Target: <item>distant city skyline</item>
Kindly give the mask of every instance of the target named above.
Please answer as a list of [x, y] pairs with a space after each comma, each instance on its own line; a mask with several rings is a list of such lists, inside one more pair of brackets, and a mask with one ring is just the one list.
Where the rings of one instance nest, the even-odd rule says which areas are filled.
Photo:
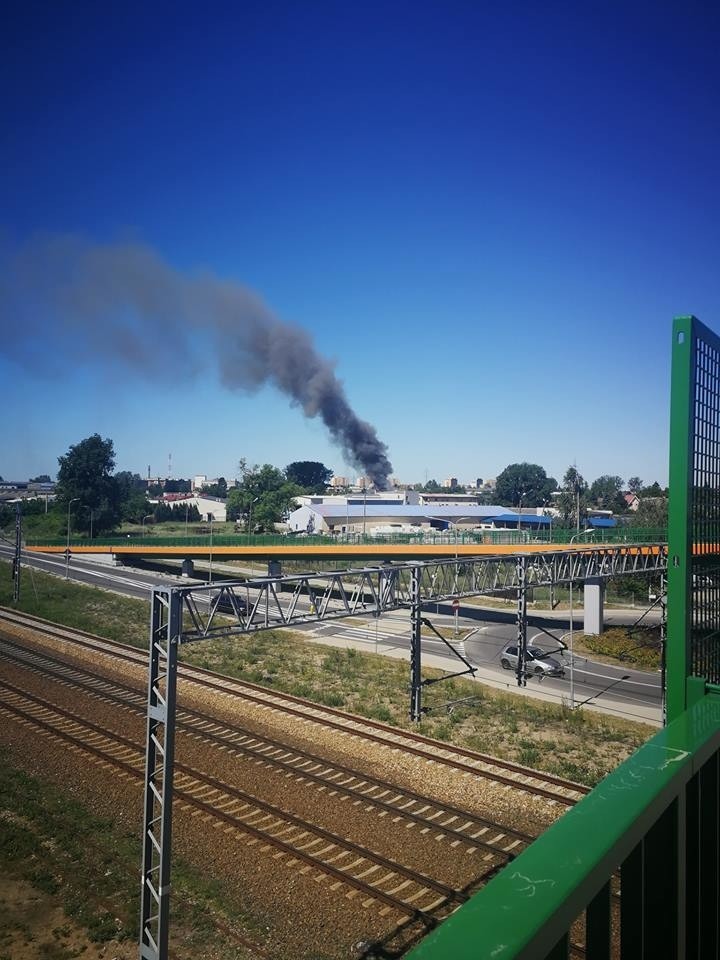
[[[590, 8], [557, 4], [489, 6], [405, 1], [356, 7], [332, 3], [167, 8], [159, 5], [31, 5], [10, 1], [4, 20], [2, 103], [5, 133], [0, 191], [0, 475], [14, 480], [57, 471], [57, 457], [95, 432], [114, 441], [118, 470], [163, 473], [171, 451], [175, 475], [236, 476], [238, 460], [282, 466], [296, 460], [319, 460], [341, 476], [365, 472], [336, 446], [318, 416], [332, 380], [358, 422], [369, 423], [401, 483], [496, 476], [514, 461], [537, 463], [559, 481], [572, 463], [589, 481], [605, 473], [667, 484], [671, 320], [690, 312], [720, 330], [720, 127], [716, 122], [720, 69], [716, 55], [720, 9], [701, 3], [627, 4]], [[91, 282], [77, 284], [76, 261], [47, 254], [81, 247]], [[152, 283], [135, 268], [140, 249], [157, 265]], [[119, 248], [131, 254], [122, 261], [102, 254]], [[332, 427], [337, 404], [320, 414]]]

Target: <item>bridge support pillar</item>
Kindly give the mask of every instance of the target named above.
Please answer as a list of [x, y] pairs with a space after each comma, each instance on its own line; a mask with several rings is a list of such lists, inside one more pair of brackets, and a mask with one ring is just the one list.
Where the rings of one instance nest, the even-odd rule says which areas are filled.
[[601, 635], [604, 628], [604, 604], [605, 582], [603, 578], [597, 577], [590, 577], [585, 580], [584, 587], [584, 632], [589, 635]]
[[276, 559], [269, 559], [268, 562], [268, 569], [267, 573], [268, 577], [278, 577], [282, 576], [282, 568], [281, 561]]
[[189, 578], [194, 576], [194, 563], [192, 559], [187, 559], [187, 558], [182, 561], [181, 568], [181, 576], [184, 577], [189, 577]]

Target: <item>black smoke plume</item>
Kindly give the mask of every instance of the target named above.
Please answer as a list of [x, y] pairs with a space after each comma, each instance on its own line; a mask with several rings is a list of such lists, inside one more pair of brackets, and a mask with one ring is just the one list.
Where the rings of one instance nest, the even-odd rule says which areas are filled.
[[74, 237], [37, 238], [18, 251], [2, 251], [0, 258], [0, 350], [22, 363], [50, 371], [53, 357], [49, 345], [59, 337], [79, 356], [108, 357], [151, 378], [170, 367], [189, 376], [203, 364], [208, 335], [212, 340], [222, 382], [230, 388], [252, 391], [267, 383], [273, 384], [309, 417], [320, 417], [348, 463], [362, 470], [379, 489], [385, 488], [392, 469], [386, 446], [378, 438], [374, 427], [354, 414], [331, 363], [317, 352], [307, 331], [281, 321], [249, 290], [209, 274], [185, 275], [174, 269], [149, 247], [135, 243], [91, 244]]

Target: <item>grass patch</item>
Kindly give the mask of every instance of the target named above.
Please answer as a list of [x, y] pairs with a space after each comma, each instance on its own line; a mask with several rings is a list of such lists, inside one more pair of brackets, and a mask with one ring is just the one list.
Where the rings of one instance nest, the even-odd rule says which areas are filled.
[[581, 634], [576, 637], [580, 644], [595, 655], [628, 664], [648, 669], [659, 669], [661, 660], [660, 630], [656, 627], [631, 629], [620, 627], [606, 629], [601, 635], [591, 635]]
[[58, 897], [67, 915], [85, 929], [93, 943], [137, 936], [137, 877], [138, 841], [136, 836], [117, 835], [112, 824], [96, 817], [55, 788], [28, 776], [11, 765], [6, 751], [0, 751], [0, 869], [30, 883], [36, 890]]
[[0, 561], [0, 604], [74, 628], [99, 635], [112, 640], [146, 648], [148, 639], [149, 603], [115, 594], [108, 591], [80, 584], [25, 567], [21, 571], [21, 598], [18, 604], [12, 602], [13, 584], [10, 575], [10, 564]]

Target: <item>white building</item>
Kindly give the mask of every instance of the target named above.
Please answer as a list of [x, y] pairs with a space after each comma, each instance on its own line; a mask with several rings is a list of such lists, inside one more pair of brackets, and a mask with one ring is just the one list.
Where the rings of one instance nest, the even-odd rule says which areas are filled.
[[352, 494], [303, 494], [294, 498], [301, 505], [323, 505], [346, 506], [369, 504], [379, 505], [392, 504], [417, 503], [417, 494], [412, 491], [393, 490], [384, 492], [364, 492]]
[[290, 514], [288, 521], [289, 533], [329, 534], [418, 533], [455, 529], [462, 531], [481, 529], [517, 529], [518, 522], [527, 527], [543, 527], [551, 523], [547, 518], [515, 513], [502, 506], [459, 503], [455, 505], [426, 507], [416, 504], [391, 503], [377, 504], [368, 499], [367, 503], [344, 503], [304, 504]]
[[161, 503], [182, 508], [196, 506], [203, 521], [208, 521], [211, 516], [214, 522], [225, 522], [227, 518], [226, 501], [222, 499], [201, 494], [188, 495], [178, 494], [171, 494], [161, 499], [149, 500], [151, 504]]

